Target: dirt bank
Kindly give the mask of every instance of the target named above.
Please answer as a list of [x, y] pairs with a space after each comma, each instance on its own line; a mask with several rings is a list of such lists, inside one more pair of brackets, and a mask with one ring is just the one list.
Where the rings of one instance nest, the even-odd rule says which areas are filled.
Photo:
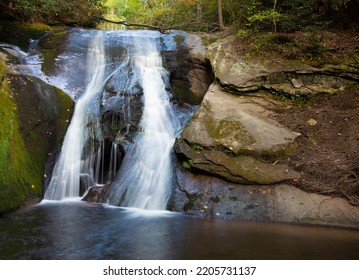
[[297, 132], [302, 134], [297, 140], [298, 148], [295, 153], [291, 157], [287, 159], [289, 165], [295, 170], [301, 173], [301, 179], [295, 182], [295, 185], [302, 190], [333, 196], [341, 196], [347, 198], [352, 205], [359, 205], [359, 90], [349, 90], [333, 95], [327, 96], [319, 101], [313, 102], [303, 105], [294, 105], [286, 109], [281, 109], [275, 117], [279, 122]]

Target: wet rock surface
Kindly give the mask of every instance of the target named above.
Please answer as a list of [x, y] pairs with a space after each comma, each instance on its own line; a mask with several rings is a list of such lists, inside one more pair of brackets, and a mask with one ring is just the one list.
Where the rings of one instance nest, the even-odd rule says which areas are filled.
[[212, 72], [210, 61], [206, 58], [206, 50], [200, 37], [194, 34], [188, 34], [181, 31], [179, 34], [174, 36], [175, 41], [177, 45], [176, 52], [171, 52], [167, 51], [162, 53], [164, 60], [165, 66], [170, 72], [170, 79], [171, 87], [175, 97], [179, 99], [180, 102], [188, 103], [193, 105], [200, 104], [209, 87], [214, 80], [214, 76]]

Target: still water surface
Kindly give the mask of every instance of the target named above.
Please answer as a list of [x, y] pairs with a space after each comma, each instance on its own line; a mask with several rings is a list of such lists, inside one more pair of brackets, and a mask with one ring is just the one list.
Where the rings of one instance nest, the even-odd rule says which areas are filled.
[[80, 202], [45, 202], [22, 212], [15, 213], [6, 217], [0, 218], [0, 259], [359, 259], [359, 231], [344, 229], [260, 223], [251, 223], [213, 219], [206, 219], [189, 217], [179, 213], [140, 211]]

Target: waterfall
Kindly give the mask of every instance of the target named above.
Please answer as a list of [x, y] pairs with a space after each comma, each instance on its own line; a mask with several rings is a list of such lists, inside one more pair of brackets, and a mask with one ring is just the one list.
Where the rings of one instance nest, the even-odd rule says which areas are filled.
[[[55, 166], [50, 183], [45, 193], [44, 199], [59, 200], [70, 197], [76, 197], [80, 196], [80, 180], [81, 176], [95, 178], [95, 176], [86, 176], [90, 173], [93, 173], [89, 160], [83, 160], [83, 154], [85, 149], [95, 150], [94, 140], [98, 140], [101, 147], [101, 130], [99, 124], [99, 107], [101, 95], [104, 86], [106, 61], [105, 58], [105, 52], [102, 32], [97, 32], [90, 44], [88, 49], [87, 66], [87, 70], [89, 83], [84, 94], [77, 101], [72, 119], [67, 131], [60, 154]], [[90, 144], [90, 147], [85, 146]]]
[[172, 149], [175, 138], [176, 122], [174, 118], [168, 93], [165, 86], [168, 79], [168, 74], [162, 66], [162, 59], [157, 49], [156, 41], [147, 37], [134, 37], [133, 66], [137, 68], [139, 72], [139, 83], [143, 89], [144, 99], [144, 105], [142, 118], [140, 122], [140, 130], [135, 139], [134, 144], [130, 147], [125, 156], [119, 172], [109, 190], [107, 196], [107, 200], [109, 204], [127, 207], [133, 207], [152, 210], [165, 209], [171, 190], [171, 184], [172, 168], [171, 157]]
[[[48, 187], [44, 199], [59, 200], [70, 197], [79, 197], [89, 187], [101, 184], [109, 184], [105, 200], [112, 205], [145, 209], [164, 210], [171, 192], [172, 178], [172, 153], [175, 136], [180, 126], [172, 107], [169, 96], [169, 74], [162, 66], [162, 60], [158, 47], [164, 42], [157, 32], [148, 32], [98, 31], [90, 43], [88, 49], [87, 61], [88, 85], [83, 95], [78, 99], [73, 116], [66, 135]], [[117, 136], [104, 135], [105, 130], [107, 134], [109, 129], [104, 122], [104, 116], [113, 121], [112, 127], [116, 127], [120, 120], [119, 130]], [[141, 113], [131, 114], [132, 101], [143, 105]], [[123, 160], [118, 155], [120, 150], [126, 150]], [[106, 34], [106, 45], [103, 38]], [[116, 115], [110, 115], [114, 111]]]

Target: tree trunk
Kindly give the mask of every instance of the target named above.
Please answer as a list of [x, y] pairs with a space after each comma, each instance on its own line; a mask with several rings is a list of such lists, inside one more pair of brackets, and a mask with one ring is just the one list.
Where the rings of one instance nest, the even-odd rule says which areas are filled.
[[219, 25], [220, 29], [223, 29], [224, 28], [223, 15], [222, 4], [222, 0], [218, 0], [218, 15]]
[[200, 22], [202, 21], [203, 17], [203, 9], [201, 4], [198, 0], [197, 2], [197, 21]]
[[[274, 29], [274, 33], [277, 33], [277, 25], [274, 15], [273, 16], [273, 21]], [[277, 4], [277, 0], [274, 0], [273, 12], [275, 12]]]

